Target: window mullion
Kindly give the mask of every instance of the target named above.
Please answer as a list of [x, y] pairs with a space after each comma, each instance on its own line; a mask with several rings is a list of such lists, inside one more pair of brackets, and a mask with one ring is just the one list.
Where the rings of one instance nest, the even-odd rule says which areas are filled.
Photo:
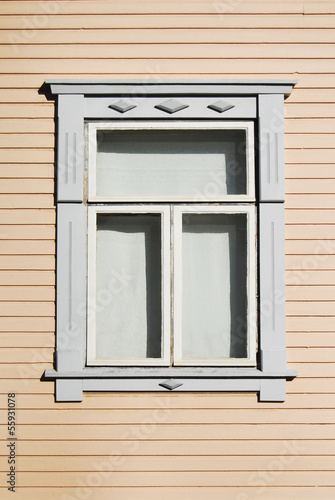
[[173, 226], [173, 241], [173, 301], [172, 299], [173, 309], [173, 364], [178, 364], [178, 362], [181, 358], [182, 352], [182, 252], [182, 209], [179, 205], [172, 208]]
[[162, 312], [162, 336], [163, 357], [164, 365], [168, 366], [172, 363], [171, 354], [171, 335], [172, 329], [171, 324], [172, 318], [171, 291], [173, 290], [171, 282], [172, 269], [171, 252], [172, 245], [171, 244], [171, 227], [172, 213], [171, 206], [161, 206], [162, 210], [162, 246], [161, 250], [162, 254], [162, 305], [161, 304]]

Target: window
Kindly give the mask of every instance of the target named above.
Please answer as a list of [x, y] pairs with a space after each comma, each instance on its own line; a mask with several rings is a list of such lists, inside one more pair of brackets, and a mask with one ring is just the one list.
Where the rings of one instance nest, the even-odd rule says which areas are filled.
[[286, 370], [283, 229], [284, 200], [283, 167], [283, 96], [293, 88], [290, 82], [216, 83], [191, 82], [187, 85], [163, 82], [144, 88], [141, 83], [93, 82], [50, 82], [52, 94], [58, 94], [57, 209], [57, 311], [56, 368], [45, 372], [45, 378], [56, 380], [56, 400], [81, 401], [83, 391], [181, 391], [257, 391], [261, 400], [285, 400], [285, 380], [295, 377], [295, 372]]
[[[88, 365], [170, 366], [187, 365], [199, 366], [214, 365], [256, 365], [255, 265], [255, 209], [253, 124], [236, 122], [214, 123], [153, 123], [133, 122], [125, 124], [97, 123], [88, 123], [88, 239]], [[128, 277], [127, 285], [114, 293], [108, 283], [121, 273]], [[120, 201], [137, 203], [125, 206], [114, 204]], [[199, 199], [208, 203], [197, 204]], [[164, 206], [152, 203], [164, 202]]]

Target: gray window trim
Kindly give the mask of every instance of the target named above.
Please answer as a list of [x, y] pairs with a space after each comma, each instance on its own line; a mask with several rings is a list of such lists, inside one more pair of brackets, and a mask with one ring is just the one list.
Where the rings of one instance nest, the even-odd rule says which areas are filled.
[[[259, 392], [259, 401], [285, 401], [286, 381], [298, 376], [295, 370], [287, 370], [286, 359], [284, 256], [284, 98], [290, 94], [296, 81], [262, 81], [242, 80], [210, 81], [202, 80], [180, 81], [122, 81], [48, 80], [43, 87], [54, 96], [58, 96], [58, 109], [57, 194], [57, 304], [55, 370], [45, 370], [44, 379], [56, 381], [56, 401], [82, 401], [84, 391], [150, 391], [207, 392], [246, 391]], [[257, 368], [131, 368], [102, 368], [85, 366], [86, 326], [86, 259], [87, 215], [84, 200], [84, 122], [86, 118], [136, 119], [143, 118], [170, 120], [179, 119], [255, 119], [258, 123], [258, 161], [259, 293], [259, 358]]]

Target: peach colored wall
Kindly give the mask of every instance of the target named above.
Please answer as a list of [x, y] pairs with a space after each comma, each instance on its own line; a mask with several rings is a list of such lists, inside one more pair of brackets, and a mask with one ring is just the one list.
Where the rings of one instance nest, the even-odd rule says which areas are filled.
[[[0, 193], [0, 319], [1, 478], [7, 473], [6, 424], [7, 392], [17, 392], [19, 452], [17, 500], [64, 500], [68, 499], [116, 500], [202, 500], [206, 498], [232, 500], [331, 500], [335, 495], [335, 347], [335, 154], [335, 77], [334, 73], [335, 3], [329, 1], [163, 0], [57, 1], [0, 1]], [[255, 394], [85, 394], [83, 404], [54, 404], [52, 383], [39, 382], [44, 369], [51, 368], [54, 345], [54, 257], [55, 217], [53, 199], [54, 105], [36, 92], [46, 78], [265, 78], [296, 78], [300, 81], [285, 104], [286, 122], [286, 195], [287, 338], [289, 366], [299, 370], [299, 378], [287, 384], [287, 401], [282, 404], [259, 404]], [[1, 480], [1, 498], [12, 498]]]

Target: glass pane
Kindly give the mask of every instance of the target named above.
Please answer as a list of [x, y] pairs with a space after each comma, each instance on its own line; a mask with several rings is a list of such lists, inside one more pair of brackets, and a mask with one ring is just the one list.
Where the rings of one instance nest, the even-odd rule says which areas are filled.
[[96, 359], [122, 360], [133, 359], [160, 358], [162, 354], [161, 329], [161, 218], [160, 214], [97, 214], [96, 281]]
[[243, 214], [184, 214], [183, 219], [182, 249], [182, 359], [197, 359], [212, 360], [226, 358], [238, 358], [247, 357], [247, 233], [247, 216]]
[[205, 201], [216, 196], [239, 194], [247, 194], [246, 151], [246, 130], [182, 130], [98, 130], [97, 135], [97, 168], [96, 191], [97, 196], [120, 197], [132, 197], [138, 201], [143, 197], [164, 197], [168, 199], [179, 197], [194, 201]]

